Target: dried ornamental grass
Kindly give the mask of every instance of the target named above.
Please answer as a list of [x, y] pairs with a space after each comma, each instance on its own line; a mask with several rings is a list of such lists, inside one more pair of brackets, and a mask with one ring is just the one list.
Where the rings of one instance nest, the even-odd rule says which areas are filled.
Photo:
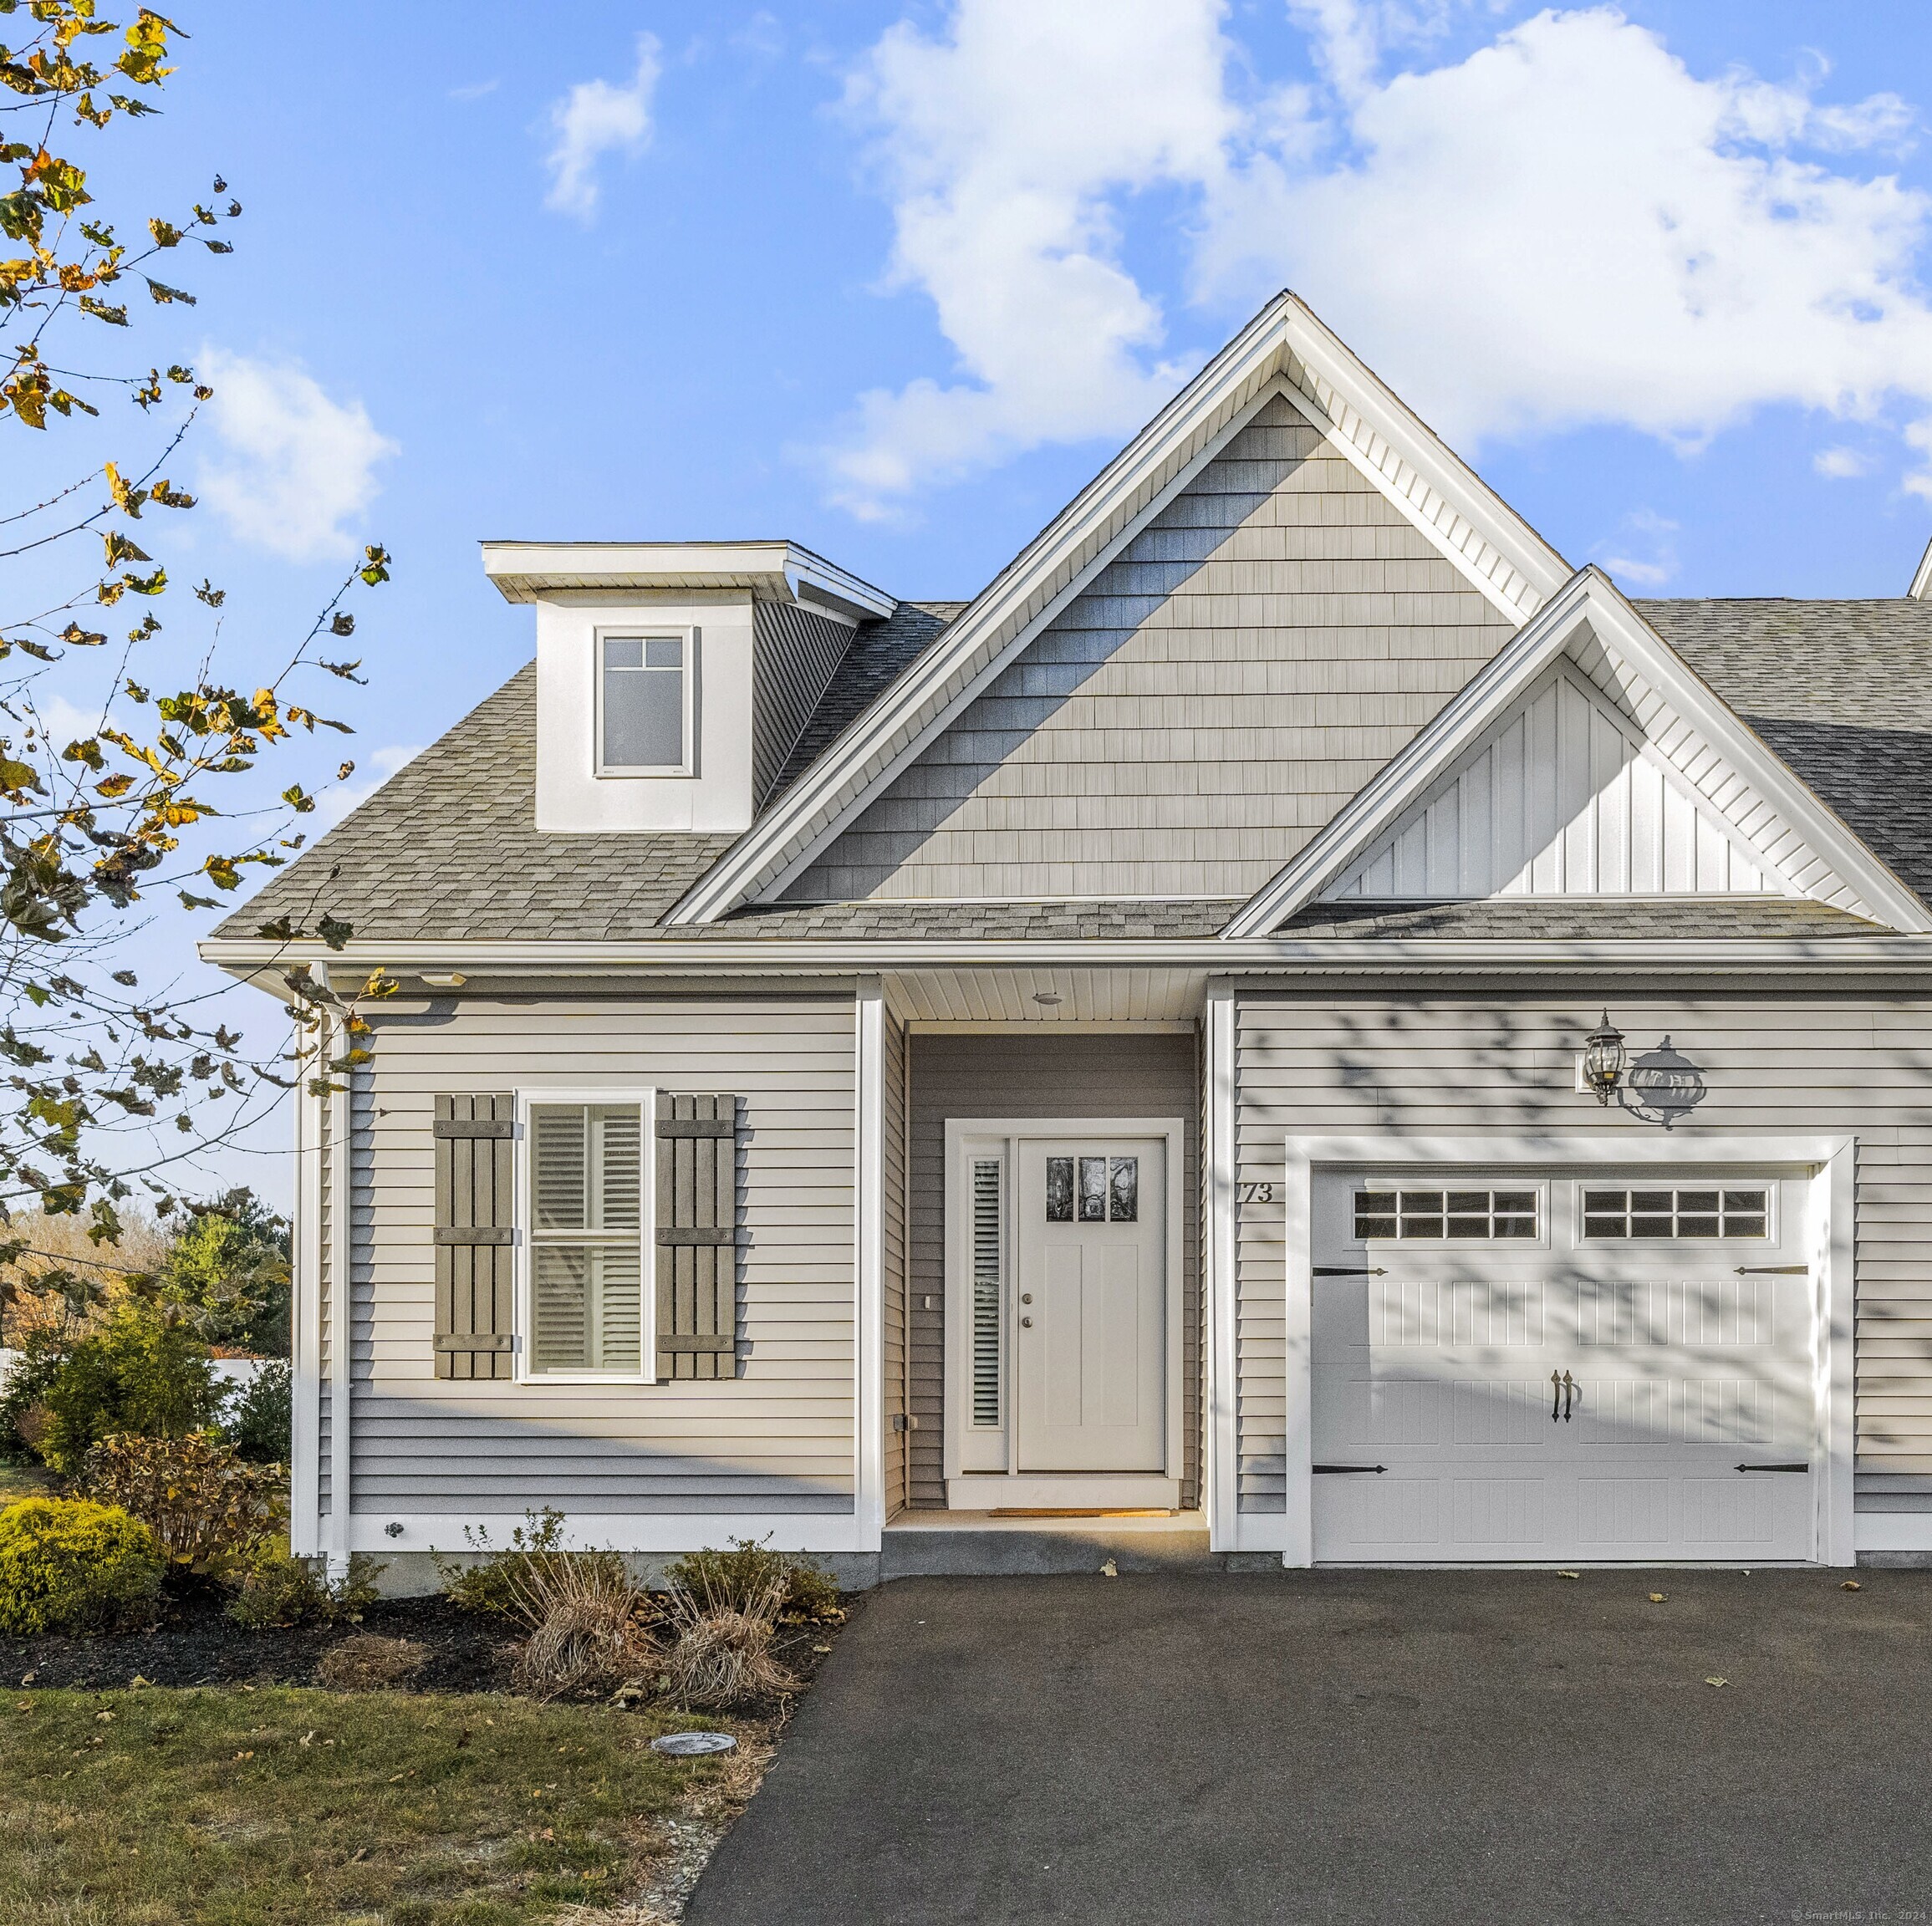
[[319, 1684], [335, 1690], [359, 1691], [390, 1689], [406, 1684], [421, 1671], [430, 1656], [428, 1647], [410, 1639], [364, 1633], [350, 1636], [329, 1647], [318, 1664], [316, 1674]]
[[660, 1655], [640, 1620], [648, 1601], [631, 1579], [622, 1557], [614, 1552], [553, 1553], [516, 1567], [506, 1577], [504, 1611], [531, 1628], [515, 1666], [517, 1688], [543, 1699], [584, 1689], [602, 1689], [654, 1671]]
[[771, 1653], [777, 1618], [786, 1601], [788, 1582], [785, 1574], [776, 1572], [757, 1587], [741, 1595], [741, 1604], [715, 1605], [706, 1592], [675, 1586], [665, 1600], [665, 1617], [675, 1638], [664, 1659], [661, 1689], [665, 1696], [692, 1709], [720, 1709], [774, 1698], [795, 1689], [797, 1682]]

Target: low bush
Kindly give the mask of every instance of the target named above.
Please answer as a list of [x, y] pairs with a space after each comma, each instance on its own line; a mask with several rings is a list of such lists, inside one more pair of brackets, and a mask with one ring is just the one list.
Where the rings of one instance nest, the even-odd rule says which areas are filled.
[[30, 1390], [8, 1388], [13, 1430], [54, 1471], [72, 1476], [93, 1447], [106, 1436], [128, 1434], [179, 1439], [212, 1425], [223, 1399], [205, 1348], [184, 1325], [143, 1304], [124, 1302], [99, 1327], [79, 1338], [50, 1340]]
[[772, 1551], [763, 1541], [733, 1540], [728, 1551], [706, 1549], [685, 1556], [666, 1568], [668, 1584], [703, 1601], [706, 1610], [745, 1613], [762, 1608], [776, 1590], [779, 1602], [772, 1615], [812, 1619], [833, 1618], [839, 1614], [839, 1591], [830, 1576], [807, 1558]]
[[83, 1461], [79, 1485], [86, 1495], [122, 1508], [150, 1527], [171, 1564], [198, 1575], [227, 1577], [237, 1575], [271, 1542], [288, 1514], [288, 1476], [283, 1466], [247, 1464], [232, 1446], [209, 1434], [170, 1439], [117, 1434], [100, 1441]]
[[242, 1571], [236, 1594], [227, 1608], [228, 1618], [249, 1630], [281, 1629], [319, 1623], [359, 1623], [364, 1612], [378, 1597], [376, 1581], [385, 1566], [359, 1553], [352, 1556], [346, 1574], [331, 1583], [323, 1559], [290, 1556], [275, 1548], [258, 1551]]
[[513, 1528], [506, 1547], [493, 1547], [487, 1527], [465, 1528], [474, 1562], [465, 1563], [436, 1559], [444, 1592], [459, 1608], [484, 1615], [512, 1619], [533, 1630], [548, 1612], [554, 1588], [573, 1561], [585, 1558], [614, 1562], [619, 1574], [624, 1572], [620, 1556], [609, 1552], [572, 1553], [562, 1548], [564, 1514], [548, 1507], [543, 1512], [527, 1512], [525, 1523]]
[[153, 1599], [161, 1582], [164, 1561], [149, 1529], [123, 1510], [77, 1499], [28, 1498], [0, 1510], [0, 1630], [20, 1637], [53, 1632], [108, 1629], [130, 1618]]
[[287, 1360], [274, 1359], [266, 1362], [250, 1381], [228, 1397], [222, 1427], [223, 1434], [242, 1459], [257, 1463], [287, 1465], [290, 1460], [292, 1434], [292, 1369]]

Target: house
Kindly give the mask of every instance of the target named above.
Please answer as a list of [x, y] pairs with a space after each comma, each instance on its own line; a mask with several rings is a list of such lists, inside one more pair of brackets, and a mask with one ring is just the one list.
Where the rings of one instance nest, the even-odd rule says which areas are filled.
[[[400, 981], [346, 1089], [298, 1101], [296, 1546], [423, 1572], [430, 1552], [555, 1506], [573, 1541], [658, 1557], [747, 1536], [826, 1555], [849, 1578], [1141, 1554], [1229, 1566], [1525, 1561], [1908, 1562], [1932, 1553], [1932, 565], [1897, 599], [1637, 601], [1552, 551], [1291, 293], [1271, 303], [970, 604], [902, 601], [787, 541], [485, 543], [489, 578], [535, 616], [535, 659], [224, 924], [203, 953], [272, 991], [293, 959], [353, 983], [379, 965]], [[258, 933], [322, 904], [354, 925], [341, 950]]]

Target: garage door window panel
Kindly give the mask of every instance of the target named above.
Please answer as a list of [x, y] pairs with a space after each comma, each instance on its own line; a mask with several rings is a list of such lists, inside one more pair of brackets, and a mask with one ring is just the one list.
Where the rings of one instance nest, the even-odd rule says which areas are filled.
[[1677, 1187], [1641, 1190], [1587, 1186], [1583, 1189], [1582, 1229], [1586, 1241], [1619, 1239], [1630, 1241], [1766, 1239], [1771, 1235], [1770, 1189], [1764, 1187]]
[[1536, 1241], [1540, 1234], [1539, 1193], [1533, 1189], [1360, 1190], [1354, 1193], [1354, 1236], [1363, 1241]]

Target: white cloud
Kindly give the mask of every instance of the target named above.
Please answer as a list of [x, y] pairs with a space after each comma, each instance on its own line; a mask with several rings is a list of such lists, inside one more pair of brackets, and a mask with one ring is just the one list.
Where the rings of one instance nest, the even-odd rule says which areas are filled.
[[916, 488], [1042, 443], [1121, 433], [1139, 425], [1173, 392], [1185, 365], [1150, 359], [1163, 339], [1163, 315], [1121, 262], [1115, 196], [1170, 183], [1194, 184], [1215, 176], [1239, 116], [1223, 93], [1220, 0], [961, 0], [948, 38], [930, 38], [904, 23], [886, 32], [852, 82], [848, 103], [877, 133], [877, 166], [895, 211], [895, 239], [889, 286], [920, 288], [931, 298], [966, 379], [946, 385], [929, 379], [861, 396], [856, 432], [828, 457], [837, 495], [859, 512], [875, 512]]
[[422, 752], [423, 745], [395, 745], [375, 749], [359, 764], [359, 780], [353, 778], [324, 789], [318, 797], [311, 837], [335, 824], [375, 793], [390, 777]]
[[[850, 93], [873, 124], [896, 227], [890, 285], [926, 293], [964, 375], [861, 396], [857, 433], [828, 457], [834, 493], [863, 513], [1032, 446], [1127, 431], [1171, 393], [1188, 360], [1168, 353], [1162, 309], [1127, 266], [1138, 192], [1177, 188], [1198, 210], [1190, 233], [1164, 193], [1157, 214], [1189, 252], [1195, 298], [1216, 311], [1203, 339], [1284, 282], [1295, 286], [1448, 439], [1474, 454], [1483, 441], [1617, 425], [1690, 449], [1766, 405], [1790, 405], [1859, 422], [1932, 404], [1932, 314], [1915, 277], [1932, 204], [1874, 164], [1911, 140], [1917, 116], [1896, 94], [1826, 102], [1822, 61], [1787, 83], [1735, 71], [1697, 76], [1654, 33], [1608, 6], [1537, 13], [1463, 59], [1432, 64], [1435, 37], [1475, 10], [1475, 0], [1288, 0], [1291, 16], [1309, 35], [1319, 85], [1239, 96], [1222, 0], [957, 0], [943, 38], [898, 25], [874, 47]], [[1932, 497], [1932, 461], [1904, 485]]]
[[1813, 458], [1812, 467], [1818, 475], [1831, 479], [1848, 479], [1859, 477], [1869, 472], [1874, 465], [1873, 458], [1864, 451], [1848, 446], [1835, 446], [1820, 451]]
[[334, 401], [312, 377], [294, 365], [254, 360], [213, 348], [204, 349], [196, 366], [215, 390], [207, 413], [220, 451], [204, 456], [198, 478], [199, 492], [240, 538], [297, 562], [348, 554], [354, 544], [342, 524], [359, 515], [376, 494], [375, 466], [399, 449], [375, 429], [360, 400]]
[[1604, 568], [1623, 585], [1656, 588], [1669, 581], [1679, 566], [1674, 538], [1680, 525], [1646, 508], [1639, 508], [1624, 517], [1619, 532], [1620, 552], [1605, 553], [1608, 544], [1600, 544], [1594, 553]]
[[1650, 32], [1600, 8], [1536, 16], [1460, 63], [1364, 84], [1321, 124], [1333, 157], [1319, 167], [1260, 153], [1217, 199], [1202, 268], [1221, 288], [1295, 283], [1452, 442], [1618, 423], [1681, 444], [1697, 444], [1766, 404], [1789, 402], [1848, 417], [1870, 417], [1893, 392], [1932, 395], [1932, 318], [1913, 280], [1929, 203], [1892, 179], [1835, 172], [1790, 150], [1816, 136], [1835, 146], [1899, 132], [1899, 105], [1888, 97], [1848, 110], [1819, 110], [1802, 85], [1773, 86], [1737, 72], [1699, 79]]
[[457, 102], [466, 103], [484, 98], [495, 92], [500, 85], [500, 78], [492, 78], [484, 81], [453, 87], [448, 91], [448, 98]]
[[645, 145], [651, 130], [651, 100], [661, 69], [660, 43], [654, 35], [645, 32], [638, 36], [635, 72], [630, 84], [619, 86], [600, 79], [577, 84], [551, 106], [549, 118], [556, 140], [545, 160], [553, 179], [545, 204], [552, 209], [587, 222], [594, 214], [599, 193], [597, 163], [605, 153], [636, 154]]

